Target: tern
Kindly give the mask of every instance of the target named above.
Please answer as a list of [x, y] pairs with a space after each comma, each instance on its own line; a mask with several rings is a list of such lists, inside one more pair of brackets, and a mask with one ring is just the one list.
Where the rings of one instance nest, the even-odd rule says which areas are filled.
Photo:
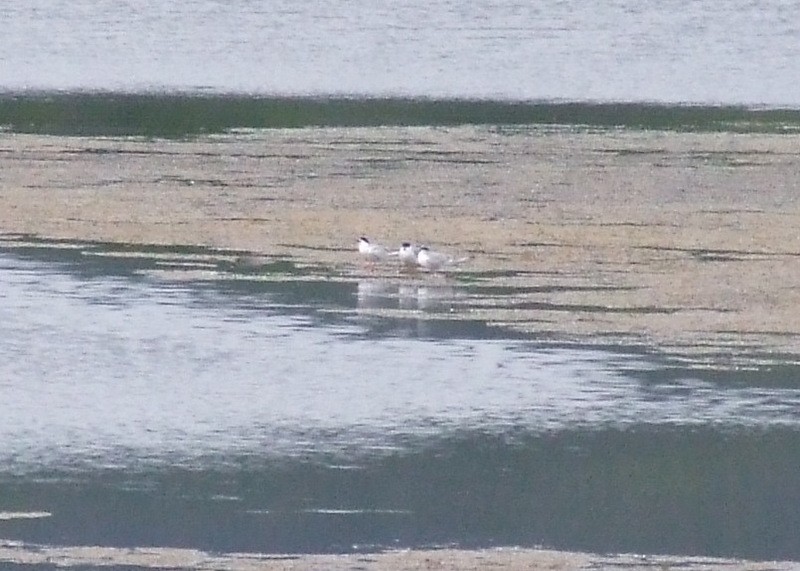
[[403, 242], [400, 248], [397, 252], [397, 256], [402, 266], [409, 268], [416, 268], [418, 264], [418, 254], [420, 249], [409, 242]]
[[374, 244], [369, 241], [367, 237], [361, 236], [359, 239], [358, 244], [359, 252], [368, 262], [373, 263], [384, 261], [389, 255], [389, 253], [386, 248], [378, 244]]
[[422, 246], [417, 255], [417, 264], [424, 269], [430, 271], [444, 271], [450, 267], [466, 261], [468, 257], [458, 258], [454, 258], [439, 252], [432, 251], [426, 246]]

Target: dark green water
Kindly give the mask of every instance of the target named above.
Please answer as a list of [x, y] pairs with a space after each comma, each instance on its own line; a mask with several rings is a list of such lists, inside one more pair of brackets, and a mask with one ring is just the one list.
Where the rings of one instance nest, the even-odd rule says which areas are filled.
[[425, 445], [421, 449], [370, 458], [345, 466], [326, 462], [324, 458], [265, 461], [257, 456], [220, 458], [203, 466], [76, 473], [44, 472], [33, 478], [4, 479], [0, 501], [6, 509], [48, 508], [53, 517], [2, 525], [3, 536], [44, 543], [138, 546], [182, 546], [224, 551], [310, 552], [347, 552], [389, 547], [525, 545], [543, 545], [574, 550], [728, 555], [761, 558], [798, 558], [800, 437], [796, 429], [774, 429], [754, 432], [641, 426], [626, 430], [602, 429], [535, 435], [523, 432], [498, 436], [469, 431]]
[[233, 129], [291, 128], [311, 126], [449, 125], [482, 124], [503, 126], [526, 125], [572, 125], [578, 128], [625, 128], [688, 131], [718, 131], [776, 133], [796, 133], [800, 128], [800, 109], [759, 109], [736, 106], [695, 106], [636, 103], [562, 103], [448, 99], [366, 98], [362, 99], [332, 98], [253, 97], [234, 95], [87, 93], [0, 94], [0, 125], [13, 132], [70, 135], [181, 137], [222, 132]]

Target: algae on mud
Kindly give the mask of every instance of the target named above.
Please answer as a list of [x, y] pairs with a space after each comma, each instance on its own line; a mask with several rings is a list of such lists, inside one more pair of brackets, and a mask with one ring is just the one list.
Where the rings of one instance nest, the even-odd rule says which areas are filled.
[[490, 297], [471, 317], [521, 330], [589, 340], [599, 338], [654, 345], [701, 356], [710, 364], [744, 354], [761, 363], [773, 353], [800, 354], [800, 319], [794, 310], [800, 301], [800, 211], [797, 200], [800, 160], [797, 135], [693, 133], [607, 129], [587, 131], [572, 128], [462, 126], [274, 129], [205, 136], [189, 141], [3, 134], [0, 138], [0, 226], [3, 231], [53, 238], [161, 245], [204, 246], [293, 259], [347, 271], [358, 269], [353, 243], [363, 233], [393, 244], [410, 239], [471, 256], [464, 272], [492, 276], [491, 286], [529, 288], [512, 303], [494, 304]]

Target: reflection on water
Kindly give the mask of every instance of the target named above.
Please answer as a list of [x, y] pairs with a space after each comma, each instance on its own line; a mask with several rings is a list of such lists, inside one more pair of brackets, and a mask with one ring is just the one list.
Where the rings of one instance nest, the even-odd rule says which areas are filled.
[[357, 285], [358, 309], [445, 310], [452, 307], [459, 297], [463, 298], [464, 294], [451, 285], [435, 284], [393, 283], [387, 280], [373, 279], [359, 281]]
[[[344, 551], [391, 545], [545, 544], [570, 548], [671, 551], [715, 554], [800, 556], [800, 543], [788, 530], [797, 529], [798, 474], [800, 393], [792, 375], [729, 384], [637, 354], [515, 339], [483, 324], [447, 316], [467, 311], [474, 292], [469, 285], [426, 278], [345, 280], [298, 278], [255, 279], [256, 274], [214, 275], [202, 281], [166, 281], [153, 277], [154, 261], [94, 254], [77, 248], [17, 250], [0, 258], [0, 325], [4, 341], [0, 346], [0, 480], [0, 512], [50, 512], [53, 517], [0, 522], [0, 535], [45, 542], [185, 545], [224, 550]], [[206, 269], [220, 266], [195, 251], [172, 265], [184, 268], [191, 256]]]

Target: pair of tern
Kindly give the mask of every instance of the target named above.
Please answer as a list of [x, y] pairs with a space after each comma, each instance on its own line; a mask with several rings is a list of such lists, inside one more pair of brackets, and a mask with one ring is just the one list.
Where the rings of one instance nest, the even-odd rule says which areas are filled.
[[382, 245], [370, 242], [368, 238], [361, 236], [359, 240], [359, 252], [371, 263], [383, 262], [390, 257], [396, 257], [405, 268], [420, 268], [430, 271], [443, 271], [467, 260], [469, 258], [454, 258], [443, 253], [430, 250], [427, 246], [416, 246], [409, 242], [403, 242], [398, 250], [390, 251]]

